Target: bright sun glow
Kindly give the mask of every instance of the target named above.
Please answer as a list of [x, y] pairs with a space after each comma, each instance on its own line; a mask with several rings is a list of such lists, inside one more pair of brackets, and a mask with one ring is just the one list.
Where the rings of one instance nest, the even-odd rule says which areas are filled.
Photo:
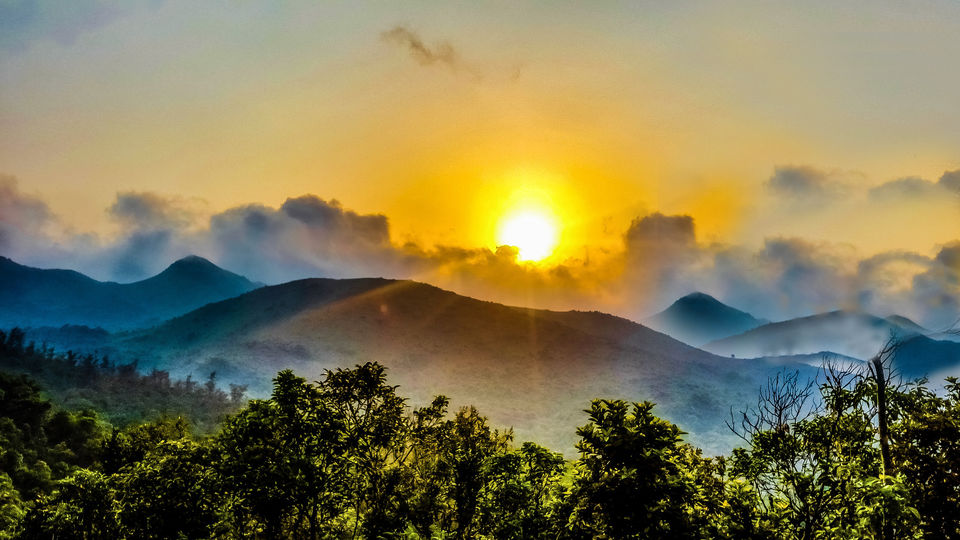
[[548, 213], [534, 210], [523, 210], [511, 214], [503, 218], [500, 223], [497, 238], [498, 244], [513, 246], [519, 249], [518, 259], [522, 261], [539, 261], [552, 254], [557, 244], [558, 239], [557, 228], [553, 219]]

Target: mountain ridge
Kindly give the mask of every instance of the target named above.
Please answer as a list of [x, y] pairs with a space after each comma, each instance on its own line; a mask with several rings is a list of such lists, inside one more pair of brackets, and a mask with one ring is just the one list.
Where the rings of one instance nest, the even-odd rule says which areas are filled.
[[261, 286], [240, 275], [228, 271], [203, 258], [194, 255], [179, 259], [156, 275], [136, 282], [126, 283], [99, 281], [74, 270], [36, 268], [20, 264], [6, 257], [0, 257], [0, 327], [19, 326], [47, 326], [78, 325], [97, 326], [116, 331], [153, 325], [211, 302], [239, 295]]
[[705, 293], [699, 291], [682, 296], [664, 310], [644, 320], [647, 326], [672, 336], [679, 340], [694, 346], [699, 346], [712, 341], [744, 332], [762, 325], [768, 321], [759, 319], [748, 313], [728, 305]]
[[416, 281], [363, 278], [342, 280], [314, 278], [267, 287], [205, 306], [153, 328], [124, 334], [113, 343], [118, 355], [141, 358], [141, 366], [168, 369], [180, 376], [204, 377], [215, 370], [222, 381], [268, 381], [279, 369], [290, 368], [307, 377], [319, 378], [325, 370], [375, 360], [389, 367], [392, 377], [416, 402], [427, 402], [436, 394], [452, 395], [486, 411], [497, 422], [514, 426], [520, 436], [572, 451], [571, 434], [553, 428], [582, 421], [581, 412], [594, 397], [655, 401], [661, 413], [679, 423], [699, 442], [715, 452], [729, 447], [732, 440], [722, 421], [730, 407], [754, 401], [756, 389], [774, 369], [798, 369], [812, 375], [815, 369], [803, 363], [721, 358], [629, 320], [599, 312], [539, 310], [474, 299]]

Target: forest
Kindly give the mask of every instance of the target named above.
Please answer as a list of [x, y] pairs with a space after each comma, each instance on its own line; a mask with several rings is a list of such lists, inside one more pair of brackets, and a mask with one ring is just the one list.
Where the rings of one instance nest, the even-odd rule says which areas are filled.
[[386, 368], [375, 361], [327, 372], [319, 381], [308, 381], [287, 370], [276, 374], [270, 398], [247, 400], [242, 387], [219, 390], [213, 373], [205, 383], [174, 381], [163, 371], [140, 375], [134, 363], [117, 365], [106, 358], [61, 353], [27, 342], [18, 329], [0, 333], [0, 538], [390, 538], [521, 539], [642, 538], [792, 539], [839, 538], [960, 538], [960, 383], [951, 377], [940, 392], [924, 380], [902, 381], [890, 366], [890, 346], [863, 368], [825, 364], [817, 381], [803, 381], [796, 373], [782, 372], [770, 378], [751, 407], [732, 411], [727, 424], [743, 441], [727, 456], [709, 457], [685, 441], [680, 427], [657, 417], [654, 403], [600, 398], [586, 404], [574, 460], [531, 442], [514, 442], [511, 431], [497, 428], [472, 406], [450, 411], [448, 398], [439, 395], [429, 405], [413, 408], [389, 380]]

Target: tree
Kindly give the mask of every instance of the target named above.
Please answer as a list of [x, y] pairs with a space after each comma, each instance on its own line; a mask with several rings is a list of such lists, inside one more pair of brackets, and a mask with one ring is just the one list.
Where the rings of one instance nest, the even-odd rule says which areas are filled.
[[41, 495], [25, 517], [20, 537], [26, 539], [44, 539], [49, 538], [85, 540], [93, 540], [103, 538], [120, 538], [122, 534], [116, 517], [115, 493], [107, 476], [97, 472], [81, 469], [72, 475], [58, 482], [55, 490], [49, 495]]
[[348, 464], [346, 493], [347, 503], [353, 512], [354, 522], [351, 536], [356, 537], [361, 531], [371, 538], [403, 531], [408, 524], [401, 508], [403, 501], [400, 495], [405, 477], [406, 462], [410, 451], [408, 440], [410, 426], [405, 411], [404, 399], [396, 395], [396, 387], [386, 384], [386, 370], [382, 365], [369, 362], [352, 369], [329, 371], [317, 387], [321, 397], [342, 421], [342, 441]]
[[160, 442], [139, 461], [124, 468], [116, 475], [118, 516], [125, 536], [132, 538], [206, 538], [211, 536], [220, 509], [223, 505], [212, 461], [211, 450], [205, 446], [185, 438]]
[[494, 454], [486, 460], [484, 475], [487, 480], [481, 492], [478, 507], [478, 529], [483, 535], [501, 539], [531, 539], [555, 537], [558, 531], [552, 522], [554, 506], [559, 496], [558, 492], [565, 466], [563, 457], [531, 442], [526, 442], [518, 449]]
[[684, 509], [693, 495], [689, 485], [684, 481], [677, 463], [681, 431], [676, 426], [653, 415], [651, 402], [629, 404], [620, 400], [594, 400], [589, 411], [590, 423], [578, 429], [579, 440], [577, 447], [581, 455], [572, 492], [573, 506], [570, 535], [578, 537], [641, 538], [693, 538], [698, 537]]
[[269, 538], [286, 537], [318, 538], [329, 535], [349, 496], [346, 476], [350, 465], [345, 450], [344, 417], [324, 400], [319, 389], [285, 369], [275, 378], [272, 399], [251, 401], [247, 408], [226, 423], [215, 442], [219, 452], [218, 467], [224, 486], [228, 486], [224, 524], [232, 535], [261, 534]]
[[945, 396], [941, 398], [921, 384], [914, 385], [907, 391], [891, 396], [898, 420], [891, 425], [891, 455], [921, 519], [921, 528], [925, 538], [960, 539], [960, 383], [957, 378], [951, 377], [947, 379]]
[[466, 407], [459, 410], [453, 419], [446, 422], [442, 434], [438, 450], [440, 468], [449, 475], [448, 491], [447, 495], [452, 503], [452, 512], [443, 518], [441, 524], [445, 530], [452, 531], [455, 538], [473, 538], [476, 524], [475, 520], [481, 490], [487, 482], [485, 464], [487, 459], [496, 454], [504, 451], [512, 438], [512, 432], [500, 432], [489, 427], [486, 418], [473, 407]]

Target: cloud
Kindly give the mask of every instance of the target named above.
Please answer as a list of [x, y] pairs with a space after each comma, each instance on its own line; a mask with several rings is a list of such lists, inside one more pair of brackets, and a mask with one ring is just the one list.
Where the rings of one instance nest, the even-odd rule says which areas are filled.
[[13, 251], [21, 243], [25, 241], [29, 244], [28, 234], [39, 234], [41, 230], [53, 220], [53, 215], [44, 201], [36, 197], [25, 194], [19, 191], [17, 178], [7, 175], [0, 175], [0, 252]]
[[179, 228], [187, 225], [193, 220], [192, 212], [185, 208], [182, 201], [175, 198], [165, 197], [151, 192], [122, 192], [117, 194], [115, 201], [107, 210], [111, 217], [123, 225], [132, 228], [140, 229]]
[[918, 177], [907, 177], [891, 181], [869, 189], [869, 198], [880, 201], [895, 201], [905, 199], [910, 199], [933, 196], [940, 192], [941, 188], [938, 184], [928, 181]]
[[311, 229], [323, 231], [325, 235], [331, 238], [349, 238], [351, 242], [360, 241], [372, 245], [385, 245], [389, 240], [389, 229], [387, 217], [381, 214], [361, 215], [353, 211], [345, 210], [339, 201], [335, 200], [327, 202], [314, 195], [305, 195], [300, 197], [287, 199], [281, 207], [281, 211], [290, 217], [301, 222]]
[[869, 189], [868, 196], [871, 201], [883, 203], [915, 201], [940, 202], [960, 195], [960, 171], [948, 171], [943, 174], [937, 183], [915, 176], [896, 179], [882, 184]]
[[939, 186], [951, 192], [960, 194], [960, 169], [957, 170], [944, 172], [938, 182]]
[[960, 242], [954, 242], [941, 248], [926, 271], [918, 274], [914, 277], [911, 292], [911, 298], [917, 310], [923, 312], [926, 324], [931, 330], [940, 331], [955, 328], [960, 318]]
[[111, 277], [120, 281], [134, 281], [156, 273], [179, 256], [170, 254], [175, 234], [170, 230], [156, 230], [136, 231], [120, 240], [105, 251], [108, 260], [111, 261], [110, 268]]
[[779, 196], [797, 200], [815, 200], [836, 197], [845, 191], [846, 186], [835, 178], [836, 175], [827, 173], [809, 166], [780, 166], [775, 168], [774, 173], [765, 184], [768, 190], [774, 194]]
[[558, 309], [598, 309], [641, 320], [682, 295], [699, 290], [761, 317], [777, 320], [841, 308], [860, 308], [883, 315], [897, 312], [934, 327], [951, 324], [960, 312], [960, 242], [945, 244], [932, 256], [906, 251], [892, 251], [861, 259], [851, 248], [786, 236], [765, 239], [758, 249], [699, 241], [694, 216], [653, 213], [636, 217], [622, 233], [622, 247], [589, 260], [573, 258], [548, 267], [517, 262], [516, 248], [502, 246], [494, 250], [446, 245], [427, 247], [411, 242], [397, 245], [391, 235], [389, 217], [376, 213], [362, 213], [311, 194], [286, 199], [278, 208], [260, 204], [240, 205], [199, 219], [187, 200], [146, 193], [120, 192], [107, 211], [123, 229], [115, 239], [66, 232], [41, 199], [20, 192], [13, 177], [0, 178], [0, 249], [4, 255], [34, 266], [74, 268], [99, 278], [131, 281], [152, 275], [180, 256], [195, 253], [258, 281], [277, 283], [301, 278], [378, 276], [416, 279], [468, 295], [509, 304]]
[[450, 43], [446, 41], [437, 42], [433, 47], [427, 45], [416, 32], [402, 25], [398, 25], [391, 29], [382, 33], [381, 38], [386, 41], [402, 47], [407, 50], [411, 57], [421, 65], [426, 66], [438, 64], [456, 70], [459, 66], [460, 62], [458, 53]]
[[662, 246], [681, 247], [693, 245], [696, 241], [694, 222], [693, 218], [688, 215], [667, 216], [658, 212], [633, 220], [625, 235], [625, 240], [628, 246], [628, 251], [631, 247], [656, 246]]

